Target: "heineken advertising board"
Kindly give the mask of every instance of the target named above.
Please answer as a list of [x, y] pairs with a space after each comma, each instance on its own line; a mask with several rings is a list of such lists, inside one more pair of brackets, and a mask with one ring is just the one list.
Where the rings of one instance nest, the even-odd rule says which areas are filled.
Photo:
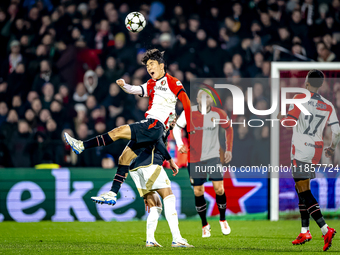
[[[86, 168], [65, 168], [46, 170], [10, 168], [12, 169], [0, 169], [0, 221], [11, 220], [19, 222], [35, 222], [43, 220], [60, 221], [93, 221], [97, 220], [114, 221], [122, 221], [144, 219], [147, 214], [144, 207], [144, 203], [130, 177], [123, 184], [118, 197], [116, 206], [94, 204], [89, 197], [109, 191], [116, 169]], [[229, 178], [224, 181], [227, 198], [227, 214], [243, 215], [247, 213], [263, 213], [267, 211], [267, 179], [250, 180], [233, 178]], [[173, 177], [171, 170], [166, 170], [171, 181], [172, 190], [176, 198], [177, 211], [180, 219], [197, 217], [194, 202], [194, 194], [190, 183], [187, 169], [182, 168], [177, 176]], [[208, 216], [219, 215], [212, 183], [208, 182], [205, 186], [205, 196], [208, 203]]]

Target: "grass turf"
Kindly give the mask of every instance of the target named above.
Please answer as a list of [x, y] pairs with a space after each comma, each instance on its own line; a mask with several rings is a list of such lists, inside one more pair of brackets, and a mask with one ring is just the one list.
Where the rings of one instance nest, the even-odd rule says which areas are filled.
[[[186, 240], [196, 248], [171, 248], [171, 234], [166, 221], [162, 220], [158, 224], [156, 235], [156, 240], [165, 247], [161, 248], [145, 248], [145, 235], [146, 223], [142, 221], [122, 222], [81, 222], [61, 223], [51, 222], [27, 223], [5, 222], [0, 223], [0, 254], [103, 254], [107, 253], [114, 254], [169, 254], [173, 253], [194, 254], [219, 254], [223, 253], [234, 254], [311, 254], [322, 252], [323, 242], [321, 232], [313, 220], [311, 220], [311, 232], [313, 237], [312, 241], [301, 246], [292, 246], [291, 241], [298, 235], [300, 228], [300, 221], [290, 220], [274, 222], [264, 221], [228, 221], [232, 231], [229, 236], [222, 236], [220, 229], [219, 222], [211, 219], [212, 234], [211, 238], [201, 238], [200, 222], [196, 220], [188, 220], [180, 221], [180, 227], [182, 235]], [[333, 245], [328, 252], [340, 254], [339, 234], [333, 239]], [[327, 220], [328, 225], [340, 230], [340, 222], [336, 220]]]

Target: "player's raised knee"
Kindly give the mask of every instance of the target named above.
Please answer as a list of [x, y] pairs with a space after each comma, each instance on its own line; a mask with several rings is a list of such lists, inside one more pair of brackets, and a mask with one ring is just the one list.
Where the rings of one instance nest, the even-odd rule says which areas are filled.
[[109, 135], [112, 140], [115, 141], [119, 139], [126, 139], [130, 140], [131, 138], [131, 131], [129, 126], [127, 125], [122, 125], [124, 126], [120, 126], [108, 132]]

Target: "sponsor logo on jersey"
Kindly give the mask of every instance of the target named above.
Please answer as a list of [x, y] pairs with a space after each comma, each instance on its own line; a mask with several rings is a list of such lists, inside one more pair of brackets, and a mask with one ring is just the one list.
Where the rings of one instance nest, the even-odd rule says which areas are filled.
[[178, 81], [175, 83], [179, 86], [181, 86], [183, 84], [179, 81]]
[[156, 85], [155, 90], [158, 90], [167, 91], [167, 88], [159, 86], [157, 86]]
[[162, 82], [161, 80], [161, 84], [163, 87], [166, 83], [166, 81], [164, 79]]
[[307, 146], [317, 148], [321, 148], [324, 146], [320, 145], [317, 145], [310, 143], [305, 142], [304, 145]]
[[217, 118], [212, 117], [211, 120], [211, 122], [215, 122], [213, 121]]

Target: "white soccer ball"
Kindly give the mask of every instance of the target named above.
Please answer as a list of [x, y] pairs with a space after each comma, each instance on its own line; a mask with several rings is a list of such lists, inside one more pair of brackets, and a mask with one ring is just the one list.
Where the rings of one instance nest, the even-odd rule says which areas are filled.
[[146, 22], [145, 18], [141, 13], [137, 12], [131, 12], [126, 16], [125, 23], [126, 28], [131, 32], [136, 33], [142, 31], [146, 24]]

